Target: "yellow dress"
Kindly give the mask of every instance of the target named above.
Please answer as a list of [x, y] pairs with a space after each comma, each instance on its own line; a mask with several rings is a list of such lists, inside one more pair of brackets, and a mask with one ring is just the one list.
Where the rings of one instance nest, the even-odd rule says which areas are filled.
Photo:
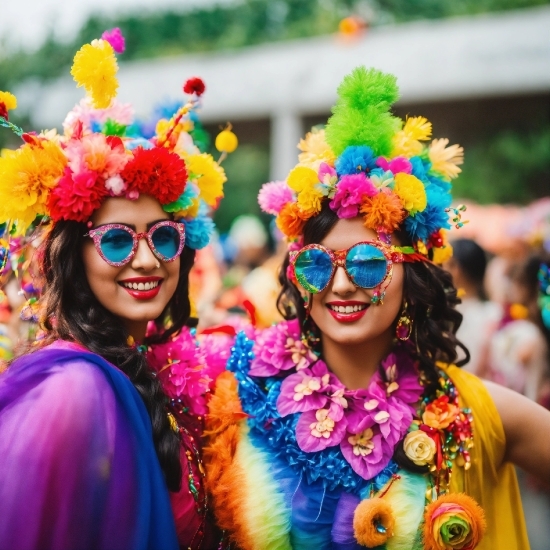
[[487, 523], [487, 531], [477, 550], [529, 550], [529, 546], [520, 495], [515, 470], [511, 463], [503, 462], [505, 450], [505, 434], [499, 413], [487, 389], [479, 378], [455, 366], [450, 366], [445, 369], [459, 392], [461, 406], [471, 408], [474, 419], [474, 437], [475, 445], [472, 451], [472, 467], [466, 472], [463, 468], [455, 467], [451, 481], [451, 492], [463, 492], [474, 498], [485, 511]]

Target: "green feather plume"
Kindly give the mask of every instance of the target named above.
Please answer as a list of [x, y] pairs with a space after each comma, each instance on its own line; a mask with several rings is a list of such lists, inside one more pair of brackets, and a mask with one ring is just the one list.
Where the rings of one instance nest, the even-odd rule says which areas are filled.
[[325, 134], [327, 142], [335, 154], [340, 155], [348, 146], [369, 145], [377, 155], [389, 156], [392, 148], [392, 136], [401, 128], [402, 122], [400, 118], [393, 116], [390, 112], [391, 105], [397, 101], [399, 94], [395, 76], [361, 66], [355, 69], [344, 78], [338, 89], [338, 99], [332, 110], [333, 114], [327, 124]]

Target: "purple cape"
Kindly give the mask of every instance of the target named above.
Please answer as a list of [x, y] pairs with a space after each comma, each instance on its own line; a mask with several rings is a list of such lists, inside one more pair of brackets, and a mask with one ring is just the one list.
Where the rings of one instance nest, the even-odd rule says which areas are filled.
[[0, 550], [73, 550], [98, 549], [103, 550], [178, 549], [176, 531], [167, 488], [153, 444], [150, 419], [141, 398], [125, 374], [97, 355], [65, 342], [57, 343], [17, 359], [0, 378]]

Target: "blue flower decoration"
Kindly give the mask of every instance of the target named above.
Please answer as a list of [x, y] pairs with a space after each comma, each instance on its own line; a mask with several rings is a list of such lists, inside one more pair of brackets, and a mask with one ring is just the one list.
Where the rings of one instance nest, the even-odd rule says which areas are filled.
[[444, 210], [450, 206], [452, 199], [451, 195], [445, 192], [437, 185], [430, 184], [426, 186], [427, 206], [425, 210], [414, 215], [406, 218], [404, 224], [406, 230], [413, 240], [420, 240], [426, 243], [430, 236], [436, 231], [442, 228], [449, 229], [450, 227], [448, 213]]
[[362, 172], [367, 172], [375, 168], [376, 168], [376, 157], [372, 149], [367, 146], [348, 146], [336, 161], [335, 166], [338, 176], [356, 174]]
[[186, 245], [196, 250], [202, 249], [207, 246], [215, 229], [215, 225], [211, 218], [207, 214], [207, 207], [203, 204], [199, 207], [199, 211], [197, 217], [189, 220], [185, 219], [181, 220], [185, 223], [186, 237]]
[[152, 149], [154, 146], [149, 140], [139, 137], [136, 138], [131, 140], [125, 143], [125, 148], [131, 151], [139, 147], [141, 147], [144, 149]]

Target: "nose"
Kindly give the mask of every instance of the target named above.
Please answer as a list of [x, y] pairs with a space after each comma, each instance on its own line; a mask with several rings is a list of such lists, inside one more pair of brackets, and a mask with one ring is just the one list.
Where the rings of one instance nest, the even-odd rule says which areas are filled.
[[159, 262], [158, 260], [151, 250], [147, 241], [144, 237], [138, 240], [138, 247], [136, 253], [131, 262], [131, 267], [136, 270], [146, 271], [150, 271], [158, 267]]
[[353, 293], [356, 289], [356, 287], [348, 276], [344, 268], [340, 266], [338, 266], [335, 271], [334, 277], [333, 278], [331, 290], [335, 294], [343, 296]]

